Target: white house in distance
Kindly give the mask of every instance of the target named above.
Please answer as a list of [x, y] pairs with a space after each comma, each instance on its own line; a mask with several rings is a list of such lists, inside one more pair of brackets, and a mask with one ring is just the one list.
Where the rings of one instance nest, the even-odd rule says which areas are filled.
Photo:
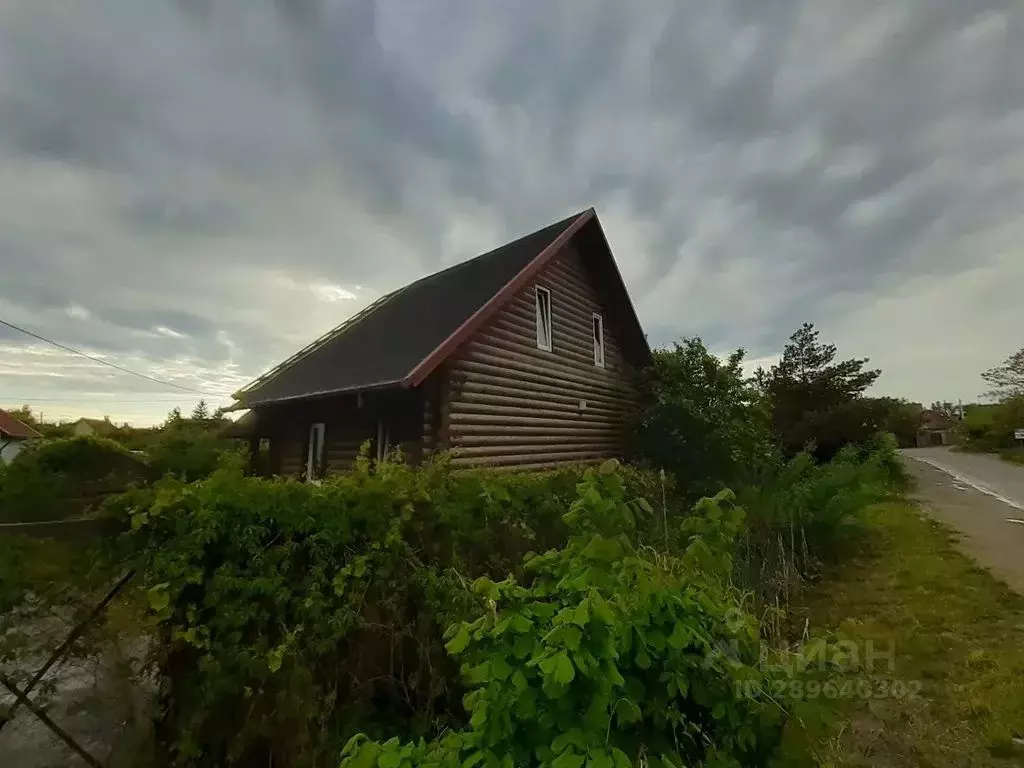
[[88, 418], [82, 417], [72, 424], [74, 436], [105, 436], [115, 429], [114, 425], [107, 418], [103, 419]]
[[38, 431], [16, 419], [5, 411], [0, 410], [0, 463], [10, 462], [21, 450], [27, 441], [43, 437]]

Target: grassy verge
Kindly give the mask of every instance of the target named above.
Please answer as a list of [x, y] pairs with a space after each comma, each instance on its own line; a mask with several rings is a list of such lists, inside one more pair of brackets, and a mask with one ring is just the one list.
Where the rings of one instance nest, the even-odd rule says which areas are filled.
[[[863, 650], [870, 642], [882, 658], [872, 670], [884, 680], [868, 695], [852, 693], [841, 698], [839, 723], [822, 751], [821, 763], [830, 766], [1024, 766], [1024, 731], [1024, 599], [956, 550], [950, 532], [906, 503], [887, 503], [872, 508], [867, 515], [871, 532], [854, 556], [824, 578], [809, 594], [806, 608], [810, 626], [837, 630]], [[884, 656], [891, 647], [893, 660], [891, 668]]]
[[1005, 461], [1020, 465], [1024, 465], [1024, 449], [1008, 449], [1000, 452], [1000, 457]]

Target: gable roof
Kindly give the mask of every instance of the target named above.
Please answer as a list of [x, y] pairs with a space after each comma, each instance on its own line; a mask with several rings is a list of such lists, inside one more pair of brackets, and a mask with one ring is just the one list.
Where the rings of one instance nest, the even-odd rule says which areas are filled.
[[4, 410], [0, 409], [0, 438], [17, 438], [26, 439], [42, 437], [41, 433], [31, 427], [16, 419]]
[[444, 359], [550, 260], [574, 236], [584, 237], [605, 255], [603, 270], [611, 278], [614, 291], [621, 296], [625, 314], [622, 324], [626, 335], [624, 349], [634, 349], [637, 361], [645, 362], [651, 354], [593, 208], [525, 236], [489, 252], [416, 281], [385, 296], [236, 393], [236, 409], [331, 394], [401, 386], [415, 386], [422, 382]]
[[73, 425], [84, 423], [96, 429], [113, 429], [117, 427], [107, 418], [101, 419], [85, 417], [81, 417], [74, 422]]

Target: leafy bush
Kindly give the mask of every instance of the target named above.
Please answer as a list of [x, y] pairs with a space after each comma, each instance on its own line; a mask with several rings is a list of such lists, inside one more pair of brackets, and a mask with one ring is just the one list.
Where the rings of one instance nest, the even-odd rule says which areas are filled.
[[91, 437], [73, 437], [36, 442], [23, 451], [9, 464], [0, 469], [0, 521], [31, 521], [58, 520], [82, 513], [96, 506], [109, 494], [120, 492], [133, 485], [146, 482], [151, 473], [144, 459], [129, 452], [114, 441]]
[[[455, 662], [444, 652], [443, 628], [472, 614], [474, 603], [465, 580], [521, 572], [523, 554], [564, 544], [568, 529], [563, 517], [583, 472], [577, 469], [531, 475], [450, 472], [442, 462], [417, 469], [386, 463], [329, 479], [320, 485], [245, 477], [225, 470], [200, 483], [162, 480], [152, 505], [134, 508], [132, 538], [140, 550], [140, 569], [162, 639], [160, 657], [165, 713], [159, 729], [167, 749], [179, 764], [267, 763], [313, 765], [341, 752], [342, 737], [358, 727], [374, 733], [394, 730], [411, 735], [462, 723], [461, 688]], [[667, 511], [661, 516], [642, 510], [636, 536], [662, 541]], [[660, 487], [660, 479], [634, 471], [623, 474], [628, 482]]]
[[725, 487], [744, 483], [753, 477], [758, 467], [771, 460], [775, 452], [770, 433], [769, 413], [761, 404], [755, 391], [744, 378], [742, 370], [743, 350], [738, 350], [723, 362], [709, 352], [700, 339], [687, 339], [669, 349], [654, 350], [653, 365], [643, 372], [641, 383], [644, 405], [633, 431], [632, 451], [635, 457], [656, 467], [663, 467], [673, 473], [681, 491], [692, 500], [716, 493]]
[[461, 673], [470, 691], [463, 700], [470, 715], [468, 725], [435, 741], [403, 742], [395, 737], [381, 744], [358, 734], [347, 744], [341, 766], [550, 766], [557, 768], [600, 766], [766, 765], [779, 752], [788, 703], [768, 694], [787, 670], [763, 661], [756, 621], [739, 611], [735, 595], [724, 585], [730, 568], [729, 550], [742, 522], [742, 511], [731, 505], [728, 493], [704, 501], [687, 526], [692, 539], [680, 558], [638, 549], [632, 544], [635, 516], [612, 465], [585, 479], [565, 518], [573, 532], [566, 546], [526, 560], [526, 580], [477, 580], [473, 591], [482, 599], [475, 619], [450, 627], [446, 649], [462, 660]]
[[180, 419], [170, 422], [161, 429], [145, 450], [154, 471], [159, 475], [169, 474], [179, 479], [189, 482], [209, 477], [226, 461], [241, 460], [242, 454], [237, 442], [220, 437], [212, 422], [195, 423], [189, 420]]

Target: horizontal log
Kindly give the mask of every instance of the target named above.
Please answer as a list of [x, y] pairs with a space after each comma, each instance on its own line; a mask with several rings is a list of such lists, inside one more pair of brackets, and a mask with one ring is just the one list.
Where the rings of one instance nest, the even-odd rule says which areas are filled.
[[[537, 284], [548, 289], [552, 295], [552, 304], [558, 303], [578, 313], [601, 312], [600, 294], [589, 284], [563, 273], [549, 272], [539, 278]], [[535, 295], [533, 290], [528, 290], [516, 298], [533, 300]]]
[[587, 402], [587, 406], [581, 409], [577, 400], [563, 400], [557, 401], [543, 397], [502, 398], [503, 402], [495, 402], [492, 396], [465, 393], [453, 395], [452, 413], [494, 413], [507, 412], [510, 416], [548, 413], [577, 422], [582, 417], [618, 422], [628, 418], [630, 411], [624, 407], [614, 407]]
[[574, 432], [570, 434], [553, 435], [544, 433], [536, 434], [474, 434], [458, 435], [455, 441], [459, 448], [466, 446], [509, 445], [548, 446], [552, 444], [561, 445], [577, 445], [615, 443], [621, 442], [623, 432], [610, 431], [605, 433], [597, 432]]
[[[572, 354], [573, 362], [580, 367], [594, 367], [593, 357], [594, 347], [590, 328], [577, 332], [577, 329], [567, 328], [564, 323], [554, 322], [553, 327], [553, 352], [542, 351], [537, 347], [533, 326], [528, 331], [518, 330], [513, 324], [504, 319], [489, 325], [480, 331], [480, 337], [495, 336], [515, 341], [524, 345], [536, 355], [541, 356], [564, 354], [568, 349]], [[625, 371], [626, 365], [619, 349], [612, 341], [607, 328], [605, 328], [605, 370]]]
[[525, 425], [567, 427], [582, 427], [609, 428], [618, 424], [617, 420], [608, 419], [585, 411], [581, 413], [571, 413], [553, 412], [549, 415], [533, 416], [524, 415], [519, 408], [509, 413], [491, 413], [467, 412], [455, 409], [453, 403], [453, 409], [449, 416], [449, 422], [451, 429], [457, 424], [469, 423], [507, 425]]
[[586, 274], [579, 268], [573, 268], [570, 264], [562, 263], [553, 264], [539, 276], [538, 281], [547, 284], [557, 281], [570, 284], [574, 295], [587, 296], [594, 299], [598, 298], [598, 292]]
[[328, 453], [335, 453], [358, 452], [365, 441], [360, 441], [362, 442], [356, 443], [329, 445], [325, 446], [325, 451]]
[[[537, 280], [535, 285], [545, 288], [551, 292], [553, 301], [588, 312], [595, 311], [600, 312], [603, 295], [589, 281], [585, 279], [566, 271], [545, 271]], [[535, 300], [535, 286], [531, 286], [514, 296], [513, 300], [519, 302], [528, 302], [532, 304]]]
[[623, 434], [623, 430], [606, 424], [590, 425], [586, 424], [578, 424], [569, 426], [559, 420], [553, 424], [548, 420], [543, 420], [544, 424], [524, 424], [520, 419], [514, 423], [502, 425], [499, 432], [493, 423], [453, 422], [449, 427], [452, 440], [460, 439], [462, 436], [478, 434], [537, 435], [573, 435], [584, 434], [619, 435]]
[[539, 362], [549, 362], [552, 357], [583, 372], [593, 368], [601, 369], [593, 363], [593, 346], [584, 346], [578, 341], [555, 334], [552, 352], [539, 349], [533, 341], [503, 329], [491, 328], [474, 336], [474, 343], [491, 345], [501, 348], [517, 351], [534, 359]]
[[376, 433], [371, 436], [368, 432], [367, 434], [358, 436], [348, 436], [340, 438], [331, 441], [329, 433], [326, 436], [325, 444], [327, 448], [336, 447], [357, 446], [366, 440], [376, 438]]
[[632, 402], [629, 397], [592, 392], [581, 393], [573, 389], [555, 384], [540, 384], [536, 382], [503, 378], [474, 371], [473, 377], [457, 382], [453, 382], [452, 389], [453, 396], [461, 396], [465, 393], [490, 394], [513, 397], [544, 396], [555, 397], [565, 401], [587, 400], [588, 406], [601, 406], [614, 409], [631, 410]]
[[579, 313], [601, 312], [601, 306], [600, 295], [588, 284], [565, 274], [551, 273], [545, 278], [552, 293], [553, 304], [557, 295], [559, 302]]
[[521, 445], [461, 446], [452, 448], [454, 456], [509, 456], [513, 455], [532, 456], [547, 454], [596, 454], [606, 452], [613, 452], [620, 447], [615, 440], [599, 443], [571, 444]]
[[[593, 314], [579, 315], [555, 312], [552, 319], [553, 332], [557, 340], [559, 335], [570, 338], [579, 344], [591, 345], [593, 338]], [[535, 341], [536, 333], [535, 310], [510, 306], [482, 330], [489, 330], [493, 327], [501, 326], [505, 329], [517, 329], [521, 336]], [[607, 326], [605, 330], [606, 348], [618, 350], [618, 346], [610, 337]]]
[[539, 348], [533, 335], [522, 334], [502, 327], [493, 326], [482, 330], [473, 337], [473, 341], [488, 339], [498, 339], [519, 345], [521, 351], [536, 357], [539, 361], [554, 358], [581, 368], [593, 367], [593, 346], [589, 339], [583, 340], [560, 332], [556, 325], [553, 334], [553, 350], [549, 351]]
[[491, 363], [509, 369], [510, 378], [527, 372], [541, 377], [545, 381], [568, 381], [591, 386], [602, 385], [608, 390], [625, 388], [629, 386], [625, 378], [596, 367], [587, 372], [555, 360], [542, 361], [513, 349], [507, 349], [493, 345], [486, 345], [473, 341], [464, 353], [462, 359]]
[[615, 455], [613, 451], [593, 451], [595, 452], [567, 453], [536, 453], [532, 452], [520, 455], [496, 456], [481, 456], [465, 457], [453, 456], [451, 462], [453, 466], [465, 467], [474, 466], [506, 466], [530, 464], [546, 462], [569, 463], [605, 458]]
[[611, 418], [625, 418], [629, 413], [628, 407], [622, 404], [614, 405], [589, 401], [584, 398], [585, 408], [579, 409], [581, 399], [565, 394], [530, 392], [511, 390], [512, 394], [504, 395], [477, 392], [462, 389], [453, 392], [453, 401], [459, 403], [460, 407], [469, 404], [491, 405], [530, 409], [537, 407], [552, 409], [568, 409], [576, 413], [589, 412], [605, 415]]
[[587, 384], [569, 384], [554, 382], [547, 376], [537, 376], [519, 372], [510, 376], [509, 368], [472, 361], [462, 361], [451, 386], [453, 394], [464, 391], [485, 391], [502, 392], [510, 390], [514, 392], [553, 392], [597, 402], [631, 405], [635, 402], [635, 396], [627, 388], [615, 389]]
[[483, 417], [500, 419], [495, 423], [506, 424], [518, 423], [524, 418], [541, 418], [550, 419], [566, 426], [575, 426], [581, 424], [606, 424], [610, 426], [617, 425], [623, 422], [625, 417], [567, 408], [563, 406], [561, 410], [541, 407], [507, 406], [473, 403], [454, 403], [451, 415], [452, 423], [480, 422]]
[[[527, 472], [536, 472], [560, 469], [572, 466], [587, 466], [599, 464], [609, 457], [601, 457], [592, 459], [580, 460], [569, 462], [556, 461], [538, 462], [534, 462], [523, 464], [490, 467], [493, 471], [504, 473]], [[460, 471], [471, 471], [476, 468], [470, 467], [461, 469]]]

